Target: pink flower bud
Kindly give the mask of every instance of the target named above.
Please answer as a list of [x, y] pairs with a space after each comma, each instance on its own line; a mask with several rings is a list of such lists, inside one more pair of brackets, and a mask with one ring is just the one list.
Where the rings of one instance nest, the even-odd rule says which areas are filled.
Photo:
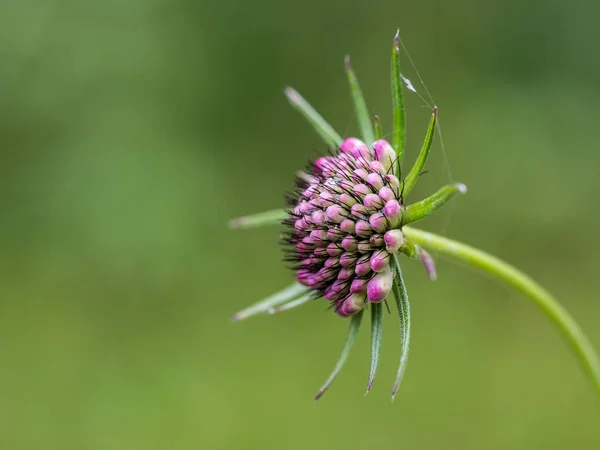
[[[343, 253], [343, 248], [337, 243], [331, 242], [333, 243], [328, 244], [326, 251], [329, 256], [338, 256]], [[320, 250], [322, 249], [317, 249]], [[316, 254], [316, 249], [315, 252]]]
[[384, 240], [386, 245], [386, 250], [391, 253], [396, 253], [400, 248], [405, 243], [406, 239], [403, 233], [400, 229], [391, 230], [386, 232], [384, 236]]
[[356, 275], [360, 277], [364, 277], [371, 273], [371, 267], [369, 259], [369, 255], [365, 255], [366, 257], [367, 258], [363, 257], [359, 258], [355, 267], [355, 271]]
[[371, 193], [366, 195], [363, 202], [365, 207], [368, 209], [375, 210], [380, 209], [385, 206], [383, 205], [385, 204], [381, 198], [376, 194]]
[[341, 266], [344, 267], [353, 267], [355, 264], [358, 258], [358, 254], [349, 252], [348, 253], [344, 253], [340, 256], [340, 260], [339, 261]]
[[393, 276], [391, 271], [388, 266], [388, 269], [382, 272], [377, 274], [368, 282], [367, 287], [367, 297], [370, 302], [377, 303], [383, 301], [391, 291], [393, 280]]
[[384, 183], [382, 177], [377, 173], [369, 173], [365, 181], [368, 186], [371, 186], [377, 191], [383, 187]]
[[351, 294], [352, 293], [358, 293], [365, 292], [367, 288], [368, 279], [360, 278], [356, 278], [352, 281], [350, 289]]
[[326, 213], [327, 217], [333, 222], [337, 223], [341, 223], [344, 219], [345, 214], [345, 209], [341, 206], [337, 204], [333, 204], [327, 208]]
[[396, 227], [400, 224], [401, 220], [401, 206], [397, 200], [389, 200], [385, 205], [383, 210], [385, 215], [388, 220], [390, 227]]
[[375, 272], [379, 273], [387, 269], [389, 265], [391, 257], [389, 253], [385, 250], [379, 250], [371, 255], [370, 260], [371, 269]]
[[395, 199], [395, 195], [391, 188], [387, 187], [389, 186], [384, 186], [379, 190], [378, 194], [380, 198], [386, 202]]
[[373, 232], [372, 228], [371, 227], [368, 222], [361, 220], [357, 222], [356, 221], [355, 230], [356, 234], [360, 237], [361, 237], [365, 238], [370, 236]]
[[345, 298], [341, 306], [337, 311], [338, 314], [344, 317], [350, 316], [355, 314], [361, 310], [366, 306], [366, 296], [363, 294], [352, 294]]
[[354, 236], [348, 235], [343, 238], [341, 242], [341, 246], [344, 250], [348, 251], [352, 251], [356, 250], [358, 246], [358, 242], [356, 238]]
[[369, 218], [369, 223], [373, 230], [379, 233], [382, 233], [386, 231], [387, 227], [387, 221], [385, 217], [382, 213], [374, 213], [376, 214], [372, 214]]
[[340, 230], [341, 230], [346, 233], [350, 234], [354, 234], [355, 230], [355, 222], [349, 219], [345, 219], [340, 225]]
[[394, 162], [396, 158], [396, 153], [392, 147], [387, 141], [383, 140], [379, 140], [373, 143], [373, 149], [375, 154], [375, 158], [382, 163], [386, 171], [389, 171]]
[[355, 194], [361, 198], [363, 198], [367, 195], [372, 193], [371, 189], [365, 184], [358, 184], [354, 186], [353, 190], [354, 194]]
[[344, 153], [349, 154], [357, 158], [367, 158], [371, 159], [371, 153], [369, 149], [365, 143], [360, 140], [356, 138], [351, 137], [344, 140], [340, 146], [340, 150]]

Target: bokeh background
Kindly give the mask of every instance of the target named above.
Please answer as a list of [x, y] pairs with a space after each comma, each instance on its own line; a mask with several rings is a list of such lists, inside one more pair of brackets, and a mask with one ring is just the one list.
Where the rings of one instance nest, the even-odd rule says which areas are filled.
[[[389, 60], [392, 37], [397, 27], [440, 112], [444, 149], [437, 138], [429, 167], [411, 199], [421, 198], [449, 180], [466, 182], [469, 193], [423, 224], [426, 229], [452, 236], [498, 254], [529, 272], [560, 298], [600, 348], [597, 260], [600, 249], [599, 166], [600, 36], [597, 25], [600, 3], [576, 1], [469, 0], [417, 2], [308, 0], [302, 3], [267, 0], [184, 1], [4, 0], [0, 5], [0, 445], [3, 449], [218, 449], [600, 449], [600, 414], [588, 382], [556, 330], [528, 300], [486, 278], [440, 259], [438, 280], [431, 284], [418, 263], [406, 262], [405, 271], [413, 307], [413, 341], [408, 371], [395, 404], [388, 401], [400, 352], [396, 317], [386, 317], [381, 367], [372, 392], [363, 398], [368, 369], [369, 332], [365, 326], [341, 376], [317, 405], [311, 399], [334, 365], [345, 336], [346, 322], [324, 311], [324, 304], [315, 303], [277, 317], [260, 317], [235, 325], [228, 320], [235, 311], [287, 285], [294, 277], [281, 265], [277, 228], [233, 232], [225, 228], [233, 216], [279, 207], [297, 169], [325, 147], [315, 133], [287, 103], [281, 90], [294, 85], [344, 136], [356, 133], [342, 62], [350, 54], [372, 112], [381, 115], [385, 133], [390, 131]], [[409, 162], [416, 156], [431, 111], [418, 96], [407, 92]], [[428, 95], [404, 57], [405, 73], [424, 97]]]

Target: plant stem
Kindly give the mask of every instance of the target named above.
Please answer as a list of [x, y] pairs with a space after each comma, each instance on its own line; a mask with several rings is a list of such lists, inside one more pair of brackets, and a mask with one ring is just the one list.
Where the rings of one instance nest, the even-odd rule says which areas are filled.
[[455, 258], [483, 271], [514, 287], [528, 297], [542, 309], [547, 316], [560, 330], [571, 346], [594, 386], [600, 399], [600, 361], [592, 345], [575, 320], [555, 298], [527, 275], [509, 264], [485, 252], [465, 244], [431, 233], [409, 227], [402, 227], [406, 236], [424, 247]]

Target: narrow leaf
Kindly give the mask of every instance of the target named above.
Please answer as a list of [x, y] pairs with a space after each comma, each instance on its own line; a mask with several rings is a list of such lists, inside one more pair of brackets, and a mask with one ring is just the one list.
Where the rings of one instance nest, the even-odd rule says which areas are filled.
[[369, 378], [367, 388], [367, 394], [371, 388], [376, 375], [379, 360], [382, 337], [383, 313], [383, 303], [373, 303], [371, 306], [371, 362]]
[[466, 193], [467, 189], [465, 185], [460, 183], [448, 185], [443, 187], [434, 194], [427, 198], [421, 201], [408, 206], [403, 213], [402, 223], [407, 224], [421, 220], [435, 212], [448, 202], [455, 194], [459, 193], [463, 194]]
[[380, 119], [378, 115], [375, 115], [373, 120], [374, 122], [375, 135], [375, 139], [378, 140], [382, 138], [382, 132], [381, 128]]
[[315, 397], [315, 400], [318, 400], [330, 386], [341, 370], [348, 356], [352, 346], [354, 343], [359, 330], [363, 314], [363, 311], [361, 311], [353, 316], [350, 321], [346, 341], [339, 359], [334, 369]]
[[374, 134], [370, 116], [368, 112], [366, 103], [361, 90], [357, 79], [351, 65], [349, 56], [346, 55], [344, 63], [355, 108], [356, 117], [362, 139], [370, 146], [374, 141]]
[[302, 114], [310, 123], [327, 144], [337, 147], [341, 144], [342, 138], [335, 131], [296, 90], [288, 86], [285, 90], [285, 94], [292, 106]]
[[393, 263], [395, 271], [396, 277], [393, 284], [393, 290], [396, 301], [401, 328], [401, 354], [399, 367], [392, 392], [392, 400], [394, 400], [404, 374], [408, 360], [410, 339], [410, 306], [408, 296], [397, 256], [394, 255]]
[[268, 311], [269, 314], [273, 314], [289, 310], [295, 308], [304, 304], [311, 300], [313, 300], [317, 297], [312, 293], [308, 293], [290, 302], [284, 304], [280, 306], [270, 308]]
[[306, 293], [308, 289], [299, 283], [296, 282], [288, 287], [241, 311], [235, 314], [232, 318], [233, 321], [240, 321], [260, 313], [264, 313], [270, 310], [270, 309]]
[[449, 256], [480, 270], [484, 273], [491, 275], [500, 281], [514, 287], [541, 308], [544, 313], [558, 328], [564, 338], [570, 345], [572, 350], [591, 381], [600, 400], [600, 359], [591, 342], [571, 315], [552, 295], [527, 275], [508, 263], [492, 255], [463, 243], [421, 230], [410, 227], [403, 227], [403, 231], [409, 238], [414, 240], [421, 246]]
[[433, 112], [422, 148], [416, 161], [409, 173], [404, 180], [403, 187], [403, 195], [407, 196], [413, 188], [422, 172], [429, 154], [429, 152], [435, 131], [437, 115], [437, 107], [435, 107]]
[[402, 160], [404, 155], [405, 137], [405, 116], [403, 96], [403, 84], [400, 70], [399, 43], [399, 29], [394, 38], [393, 44], [392, 57], [391, 77], [392, 89], [393, 117], [393, 135], [392, 144], [398, 156], [397, 161], [397, 174], [400, 175], [401, 173]]
[[227, 226], [231, 229], [240, 229], [253, 228], [276, 224], [280, 224], [282, 220], [286, 219], [289, 216], [285, 209], [277, 209], [237, 218], [230, 220]]

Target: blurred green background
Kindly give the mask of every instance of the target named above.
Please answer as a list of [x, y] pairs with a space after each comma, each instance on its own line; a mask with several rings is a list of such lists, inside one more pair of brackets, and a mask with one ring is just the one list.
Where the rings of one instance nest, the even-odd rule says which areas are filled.
[[[405, 271], [413, 306], [413, 341], [408, 371], [396, 403], [388, 401], [399, 358], [398, 327], [396, 317], [387, 317], [381, 367], [372, 392], [363, 398], [368, 372], [369, 331], [365, 327], [342, 375], [317, 405], [311, 399], [332, 368], [342, 346], [347, 322], [327, 313], [317, 302], [277, 317], [260, 317], [235, 325], [228, 320], [235, 311], [287, 285], [294, 277], [281, 265], [277, 228], [232, 232], [225, 227], [231, 217], [281, 206], [296, 170], [325, 147], [282, 95], [284, 85], [294, 85], [344, 136], [356, 133], [342, 62], [349, 52], [372, 113], [381, 114], [385, 132], [390, 130], [389, 59], [392, 38], [397, 26], [439, 109], [446, 156], [437, 138], [429, 167], [411, 199], [419, 199], [450, 179], [468, 184], [469, 192], [422, 226], [490, 250], [523, 268], [558, 296], [600, 348], [597, 260], [600, 251], [599, 166], [600, 36], [597, 25], [600, 3], [576, 1], [468, 0], [419, 2], [310, 0], [303, 2], [149, 0], [145, 1], [5, 0], [0, 5], [0, 251], [0, 448], [11, 449], [431, 449], [600, 449], [600, 413], [587, 380], [553, 326], [525, 299], [486, 278], [442, 260], [438, 262], [439, 280], [430, 284], [419, 263], [406, 262]], [[416, 156], [431, 112], [415, 94], [407, 93], [409, 162]], [[404, 57], [405, 73], [424, 96], [424, 90]]]

